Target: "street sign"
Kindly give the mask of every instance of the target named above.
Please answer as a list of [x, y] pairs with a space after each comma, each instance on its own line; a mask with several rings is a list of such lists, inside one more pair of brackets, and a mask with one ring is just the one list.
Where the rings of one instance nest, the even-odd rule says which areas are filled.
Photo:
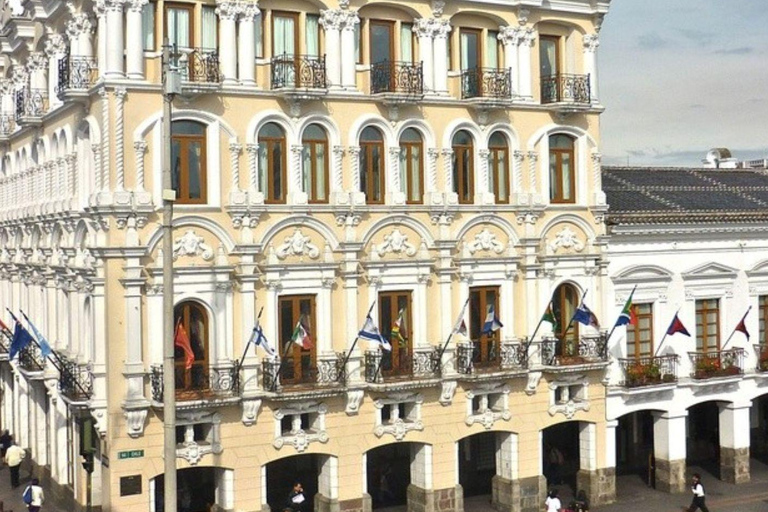
[[118, 452], [118, 460], [140, 458], [144, 457], [144, 450], [131, 450], [129, 451], [122, 451]]

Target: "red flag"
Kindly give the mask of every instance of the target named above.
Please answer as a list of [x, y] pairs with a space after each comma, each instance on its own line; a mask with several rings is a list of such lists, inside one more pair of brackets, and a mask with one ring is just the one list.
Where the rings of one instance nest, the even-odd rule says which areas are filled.
[[630, 308], [630, 322], [628, 322], [632, 325], [638, 325], [638, 319], [637, 315], [636, 306], [632, 305], [634, 306]]
[[185, 367], [188, 371], [192, 366], [196, 356], [193, 353], [188, 335], [180, 320], [177, 324], [174, 337], [174, 345], [182, 349], [185, 354]]
[[736, 331], [742, 332], [746, 337], [749, 342], [750, 336], [750, 335], [746, 327], [745, 322], [746, 314], [745, 317], [741, 319], [741, 320], [736, 327], [735, 330]]
[[689, 333], [683, 324], [678, 317], [677, 313], [676, 313], [667, 331], [667, 335], [673, 335], [677, 333], [680, 333], [686, 336], [690, 337]]
[[10, 330], [4, 322], [0, 319], [0, 329], [4, 330], [5, 331], [9, 331], [10, 333]]

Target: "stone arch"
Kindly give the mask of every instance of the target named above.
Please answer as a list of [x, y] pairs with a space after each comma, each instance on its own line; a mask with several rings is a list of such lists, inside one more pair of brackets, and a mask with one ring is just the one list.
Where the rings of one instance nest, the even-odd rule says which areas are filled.
[[[206, 217], [195, 215], [189, 215], [174, 219], [172, 226], [173, 230], [188, 226], [200, 227], [212, 233], [221, 242], [228, 253], [234, 250], [236, 243], [227, 230], [216, 222]], [[162, 239], [162, 227], [158, 227], [150, 236], [147, 242], [145, 255], [151, 255]]]
[[253, 117], [249, 123], [246, 133], [246, 143], [258, 143], [258, 136], [259, 132], [263, 126], [271, 122], [277, 124], [285, 131], [286, 137], [286, 142], [289, 149], [297, 140], [297, 135], [295, 130], [293, 121], [284, 113], [276, 110], [266, 110]]
[[453, 143], [453, 139], [456, 133], [462, 130], [469, 132], [474, 140], [475, 150], [486, 148], [486, 137], [483, 136], [483, 132], [477, 124], [473, 120], [465, 118], [458, 118], [448, 124], [445, 128], [443, 133], [442, 148], [451, 148]]
[[332, 229], [322, 222], [313, 217], [306, 215], [300, 215], [287, 217], [274, 224], [266, 231], [262, 237], [262, 243], [265, 248], [281, 231], [293, 226], [298, 227], [305, 226], [320, 234], [329, 245], [332, 250], [337, 250], [340, 242], [334, 233]]
[[519, 238], [511, 223], [506, 219], [502, 217], [494, 215], [484, 215], [471, 218], [458, 229], [454, 238], [460, 240], [473, 228], [485, 224], [490, 224], [501, 229], [513, 243], [518, 244]]
[[508, 123], [495, 123], [484, 128], [485, 138], [485, 146], [487, 147], [491, 136], [495, 133], [498, 132], [502, 133], [508, 140], [510, 151], [510, 158], [512, 152], [520, 149], [520, 139], [519, 135], [513, 126]]
[[528, 150], [534, 150], [536, 145], [547, 140], [548, 135], [561, 134], [570, 135], [578, 140], [585, 140], [587, 144], [588, 148], [596, 148], [597, 144], [594, 138], [586, 131], [575, 126], [569, 126], [557, 124], [548, 124], [536, 130], [532, 136], [528, 139], [527, 144]]
[[[172, 120], [191, 120], [200, 122], [206, 125], [217, 124], [227, 134], [232, 142], [237, 142], [237, 132], [221, 117], [211, 113], [200, 110], [184, 109], [178, 109], [173, 111]], [[142, 141], [162, 120], [162, 111], [158, 111], [149, 116], [137, 126], [133, 133], [133, 141], [136, 142]]]
[[379, 1], [375, 2], [366, 2], [358, 11], [363, 11], [360, 16], [365, 17], [365, 7], [385, 7], [398, 10], [405, 13], [412, 17], [414, 20], [423, 16], [415, 9], [411, 7], [399, 2], [383, 1]]
[[362, 244], [364, 248], [369, 244], [375, 234], [388, 226], [395, 225], [401, 225], [406, 226], [418, 233], [429, 249], [434, 247], [434, 239], [428, 228], [420, 222], [409, 216], [404, 214], [394, 214], [381, 219], [370, 226], [362, 238]]
[[421, 134], [424, 143], [425, 149], [434, 148], [436, 147], [436, 139], [435, 134], [431, 126], [425, 121], [421, 119], [406, 119], [399, 123], [396, 128], [394, 136], [398, 143], [404, 131], [410, 128], [414, 129]]
[[563, 214], [554, 217], [547, 222], [541, 230], [542, 238], [546, 238], [546, 236], [551, 229], [558, 224], [563, 223], [572, 223], [579, 227], [589, 239], [594, 239], [597, 235], [589, 223], [589, 222], [575, 214]]
[[673, 273], [667, 269], [658, 265], [646, 264], [639, 265], [632, 265], [623, 269], [612, 276], [612, 280], [630, 280], [636, 277], [646, 280], [652, 277], [661, 280], [668, 280], [673, 277]]
[[374, 114], [367, 114], [357, 118], [350, 128], [349, 135], [349, 146], [359, 146], [360, 135], [365, 128], [372, 126], [380, 130], [384, 138], [386, 148], [397, 146], [398, 142], [394, 135], [391, 124], [385, 120], [382, 116]]

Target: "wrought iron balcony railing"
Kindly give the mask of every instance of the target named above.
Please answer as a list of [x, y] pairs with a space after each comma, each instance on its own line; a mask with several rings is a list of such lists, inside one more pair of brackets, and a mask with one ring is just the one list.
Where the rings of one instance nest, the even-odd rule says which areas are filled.
[[48, 100], [47, 91], [43, 89], [24, 88], [16, 91], [15, 99], [16, 115], [16, 121], [19, 122], [29, 118], [41, 118], [47, 112], [48, 104]]
[[295, 365], [292, 358], [286, 358], [282, 365], [280, 358], [262, 360], [263, 388], [267, 391], [281, 392], [284, 388], [295, 388], [328, 387], [342, 385], [346, 382], [346, 373], [344, 367], [344, 354], [337, 354], [335, 359], [318, 359], [315, 364], [306, 364], [308, 360], [304, 361], [300, 364]]
[[70, 56], [66, 55], [58, 60], [58, 84], [56, 90], [58, 97], [63, 100], [67, 92], [82, 92], [86, 91], [95, 84], [98, 78], [98, 68], [96, 59], [88, 57], [76, 56]]
[[756, 370], [759, 372], [768, 372], [768, 345], [764, 344], [755, 344], [754, 347], [757, 358]]
[[[240, 384], [239, 374], [235, 363], [228, 367], [218, 368], [209, 367], [205, 364], [196, 363], [188, 370], [178, 365], [175, 372], [176, 396], [177, 400], [184, 401], [207, 399], [215, 399], [235, 397], [239, 394]], [[163, 365], [152, 365], [150, 375], [150, 379], [152, 398], [155, 402], [162, 402], [164, 394]]]
[[374, 350], [365, 352], [365, 380], [369, 383], [379, 383], [400, 380], [417, 380], [433, 378], [440, 375], [440, 363], [438, 359], [439, 354], [437, 347], [427, 351], [414, 351], [410, 353], [404, 350], [395, 355], [391, 352]]
[[559, 73], [554, 75], [541, 77], [541, 104], [562, 103], [591, 104], [591, 96], [590, 75], [585, 75], [565, 74]]
[[692, 379], [707, 379], [717, 377], [734, 376], [743, 374], [744, 368], [744, 359], [745, 353], [743, 348], [732, 348], [727, 350], [702, 352], [689, 352], [689, 356], [692, 364], [691, 375]]
[[662, 356], [647, 356], [635, 358], [619, 359], [619, 363], [622, 369], [624, 377], [621, 385], [628, 388], [647, 386], [651, 386], [666, 383], [673, 383], [677, 381], [677, 367], [679, 355], [664, 355]]
[[44, 370], [45, 366], [45, 360], [38, 346], [34, 343], [29, 343], [19, 351], [18, 360], [19, 366], [24, 370], [28, 372], [39, 372]]
[[541, 363], [546, 366], [564, 366], [597, 363], [607, 361], [608, 357], [607, 350], [607, 334], [603, 332], [595, 336], [581, 336], [577, 343], [575, 340], [566, 340], [562, 341], [555, 338], [548, 338], [539, 342], [541, 349]]
[[172, 64], [180, 70], [183, 82], [189, 82], [199, 84], [219, 84], [222, 80], [222, 75], [220, 69], [219, 53], [214, 49], [196, 48], [186, 48], [180, 49]]
[[3, 112], [0, 116], [0, 138], [8, 137], [12, 134], [15, 129], [15, 120], [14, 116]]
[[468, 375], [481, 372], [526, 370], [528, 361], [526, 350], [527, 346], [524, 342], [516, 341], [490, 342], [483, 344], [478, 341], [474, 341], [457, 344], [457, 360], [456, 369], [458, 373]]
[[61, 393], [71, 401], [86, 401], [91, 398], [93, 391], [93, 375], [88, 365], [79, 363], [60, 354], [58, 358], [62, 366], [59, 378], [59, 389]]
[[283, 54], [272, 58], [271, 63], [271, 86], [273, 90], [292, 89], [327, 89], [326, 56], [292, 55]]
[[461, 79], [462, 93], [462, 99], [482, 98], [497, 99], [510, 99], [512, 92], [512, 82], [510, 69], [486, 68], [477, 67], [462, 71]]
[[388, 93], [422, 97], [424, 91], [423, 70], [423, 62], [416, 63], [397, 61], [383, 61], [371, 65], [371, 94], [377, 94]]

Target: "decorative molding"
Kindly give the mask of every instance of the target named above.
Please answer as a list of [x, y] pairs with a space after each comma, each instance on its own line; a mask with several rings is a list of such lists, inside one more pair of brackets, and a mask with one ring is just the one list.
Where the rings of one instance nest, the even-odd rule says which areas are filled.
[[258, 414], [262, 404], [262, 399], [254, 399], [244, 398], [242, 401], [242, 414], [241, 421], [246, 426], [252, 426], [256, 423]]
[[529, 396], [535, 394], [543, 374], [542, 372], [538, 371], [532, 371], [528, 373], [527, 382], [525, 389], [525, 393]]
[[364, 397], [364, 390], [360, 389], [352, 389], [346, 391], [346, 404], [345, 411], [347, 415], [352, 416], [358, 414]]
[[555, 235], [555, 239], [551, 242], [548, 245], [549, 250], [554, 253], [562, 248], [568, 251], [582, 252], [585, 247], [584, 243], [578, 238], [576, 233], [569, 227], [565, 226]]
[[397, 227], [392, 230], [392, 232], [384, 237], [384, 242], [375, 247], [376, 254], [381, 257], [388, 253], [403, 254], [412, 257], [416, 255], [417, 251], [417, 247], [407, 241], [408, 237], [404, 235]]
[[596, 34], [585, 34], [583, 37], [583, 48], [585, 53], [592, 53], [596, 52], [600, 44], [599, 40], [599, 36], [596, 32]]
[[[509, 394], [511, 390], [508, 384], [497, 385], [488, 384], [479, 386], [466, 392], [468, 409], [468, 413], [464, 423], [469, 427], [476, 423], [481, 424], [486, 430], [490, 430], [496, 421], [503, 420], [508, 422], [511, 418], [511, 413], [509, 409]], [[480, 402], [480, 406], [478, 411], [473, 411], [474, 398], [479, 396]], [[497, 395], [495, 406], [490, 403], [490, 399], [493, 395]]]
[[196, 256], [200, 255], [204, 260], [208, 261], [212, 259], [214, 255], [214, 252], [212, 248], [204, 242], [204, 238], [198, 235], [192, 230], [187, 230], [183, 236], [175, 240], [173, 247], [173, 259], [175, 260], [180, 256]]
[[[324, 404], [304, 403], [300, 403], [291, 408], [283, 408], [276, 410], [273, 414], [277, 423], [276, 428], [280, 432], [281, 420], [285, 417], [292, 416], [292, 422], [291, 430], [286, 433], [282, 433], [275, 438], [272, 445], [278, 450], [287, 445], [293, 446], [298, 453], [304, 452], [311, 442], [327, 443], [329, 439], [325, 426], [325, 417], [327, 412], [327, 408]], [[317, 414], [316, 420], [312, 423], [314, 428], [307, 431], [301, 428], [301, 414]]]
[[289, 256], [301, 256], [306, 255], [312, 259], [316, 259], [320, 256], [320, 251], [318, 247], [311, 243], [310, 237], [303, 235], [300, 228], [296, 228], [292, 235], [284, 239], [284, 243], [278, 246], [275, 253], [278, 259], [284, 259]]
[[441, 382], [441, 391], [439, 399], [440, 405], [447, 406], [451, 405], [457, 386], [457, 381], [445, 381], [445, 380]]
[[497, 254], [501, 254], [504, 250], [504, 246], [501, 242], [497, 240], [497, 236], [486, 228], [474, 236], [474, 241], [470, 242], [466, 245], [470, 254], [474, 254], [479, 251], [483, 251], [487, 252], [491, 251]]
[[124, 410], [124, 416], [126, 420], [127, 434], [132, 438], [138, 438], [142, 436], [144, 432], [146, 422], [146, 418], [148, 414], [148, 407], [144, 408], [130, 409]]

